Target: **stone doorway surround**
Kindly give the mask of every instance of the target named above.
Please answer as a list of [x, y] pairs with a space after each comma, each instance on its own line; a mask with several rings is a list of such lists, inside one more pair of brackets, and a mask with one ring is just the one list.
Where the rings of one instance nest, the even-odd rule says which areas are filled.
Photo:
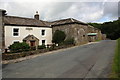
[[36, 48], [39, 44], [39, 39], [33, 35], [30, 35], [26, 36], [23, 40], [23, 42], [27, 42], [25, 43], [29, 44], [30, 47], [32, 47], [36, 46]]

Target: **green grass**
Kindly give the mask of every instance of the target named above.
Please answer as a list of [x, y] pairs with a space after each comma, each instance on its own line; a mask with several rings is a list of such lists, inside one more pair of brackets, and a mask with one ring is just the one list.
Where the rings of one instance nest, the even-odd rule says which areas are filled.
[[112, 78], [120, 78], [120, 38], [118, 39], [117, 40], [116, 49], [115, 50], [115, 54], [112, 66], [112, 72], [110, 76]]
[[100, 40], [96, 40], [95, 42], [102, 41]]

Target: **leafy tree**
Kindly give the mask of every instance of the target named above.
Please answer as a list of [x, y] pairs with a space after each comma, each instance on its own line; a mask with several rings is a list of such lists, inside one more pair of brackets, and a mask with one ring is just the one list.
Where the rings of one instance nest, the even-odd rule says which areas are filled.
[[110, 22], [112, 21], [108, 22], [105, 22], [101, 24], [97, 23], [88, 23], [89, 25], [93, 25], [92, 26], [97, 28], [101, 30], [102, 32], [103, 33], [107, 35], [107, 38], [113, 39], [114, 40], [119, 38], [120, 36], [120, 25], [119, 27], [120, 23], [120, 20], [116, 20], [114, 21]]
[[66, 37], [66, 35], [63, 31], [57, 30], [56, 30], [53, 36], [53, 38], [52, 42], [57, 43], [65, 42], [64, 41]]
[[65, 40], [64, 43], [66, 45], [71, 45], [75, 44], [74, 38], [69, 38]]

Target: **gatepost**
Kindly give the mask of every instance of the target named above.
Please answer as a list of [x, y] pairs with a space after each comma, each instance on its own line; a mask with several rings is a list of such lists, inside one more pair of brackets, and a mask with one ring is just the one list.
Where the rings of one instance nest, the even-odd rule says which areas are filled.
[[4, 50], [5, 44], [4, 40], [5, 42], [4, 37], [4, 27], [3, 24], [4, 26], [3, 19], [4, 19], [3, 16], [7, 15], [5, 13], [7, 12], [5, 10], [1, 10], [0, 8], [0, 79], [2, 79], [2, 54]]

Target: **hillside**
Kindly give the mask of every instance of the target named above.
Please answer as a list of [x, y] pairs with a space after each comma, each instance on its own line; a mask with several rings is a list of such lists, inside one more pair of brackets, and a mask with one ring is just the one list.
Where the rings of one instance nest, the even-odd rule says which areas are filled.
[[119, 20], [117, 20], [110, 22], [105, 22], [101, 24], [97, 23], [88, 23], [89, 25], [93, 25], [92, 26], [97, 28], [101, 30], [102, 32], [103, 33], [107, 35], [107, 38], [114, 40], [119, 38], [120, 36], [120, 17]]

